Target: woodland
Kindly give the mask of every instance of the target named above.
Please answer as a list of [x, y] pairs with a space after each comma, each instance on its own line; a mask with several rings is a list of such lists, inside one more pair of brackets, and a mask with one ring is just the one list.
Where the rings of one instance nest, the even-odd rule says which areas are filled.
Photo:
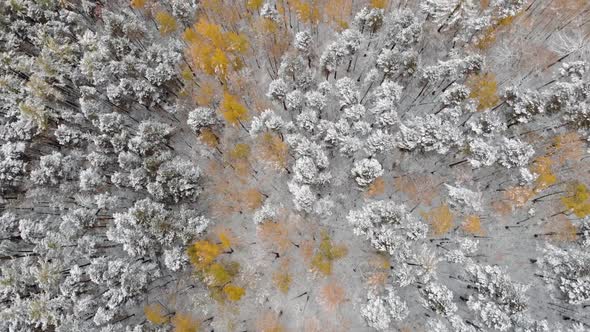
[[0, 0], [0, 331], [99, 332], [338, 332], [342, 331], [459, 332], [500, 331], [533, 332], [590, 332], [590, 2], [581, 0]]

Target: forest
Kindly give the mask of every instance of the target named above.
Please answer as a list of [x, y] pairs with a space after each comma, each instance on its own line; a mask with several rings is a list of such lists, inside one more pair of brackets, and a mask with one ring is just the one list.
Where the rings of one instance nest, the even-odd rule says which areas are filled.
[[339, 332], [344, 331], [455, 332], [506, 331], [525, 332], [590, 332], [590, 1], [579, 0], [0, 0], [0, 332]]

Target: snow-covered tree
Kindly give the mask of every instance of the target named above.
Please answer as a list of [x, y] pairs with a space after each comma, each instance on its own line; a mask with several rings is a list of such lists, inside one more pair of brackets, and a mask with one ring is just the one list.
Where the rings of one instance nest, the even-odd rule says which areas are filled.
[[550, 286], [565, 296], [567, 302], [573, 304], [583, 304], [590, 301], [590, 276], [587, 269], [590, 265], [590, 255], [586, 251], [575, 248], [571, 248], [563, 249], [553, 245], [548, 244], [543, 251], [545, 255], [539, 260], [539, 264], [543, 271], [546, 275], [545, 279]]
[[434, 282], [431, 282], [421, 289], [420, 293], [421, 293], [423, 301], [423, 305], [438, 314], [442, 316], [447, 317], [453, 314], [457, 311], [457, 306], [453, 299], [453, 292], [446, 287], [445, 285]]
[[221, 124], [221, 121], [215, 111], [210, 108], [206, 107], [199, 107], [192, 111], [188, 113], [187, 123], [190, 128], [199, 134], [204, 128], [212, 128]]
[[386, 294], [382, 296], [373, 291], [369, 291], [368, 296], [368, 301], [361, 309], [361, 314], [369, 326], [381, 331], [389, 329], [392, 321], [400, 321], [406, 318], [408, 314], [408, 309], [406, 303], [401, 298], [397, 296], [393, 288], [388, 288]]
[[404, 205], [398, 205], [390, 201], [373, 201], [365, 205], [362, 209], [350, 211], [347, 217], [348, 222], [353, 228], [353, 232], [357, 235], [365, 236], [377, 250], [386, 252], [401, 257], [405, 257], [410, 254], [410, 242], [425, 238], [428, 228], [425, 224], [420, 222], [407, 212]]
[[366, 159], [368, 158], [356, 161], [353, 168], [351, 171], [352, 175], [359, 186], [363, 187], [368, 185], [372, 183], [375, 179], [383, 175], [383, 169], [381, 165], [378, 160], [374, 159]]

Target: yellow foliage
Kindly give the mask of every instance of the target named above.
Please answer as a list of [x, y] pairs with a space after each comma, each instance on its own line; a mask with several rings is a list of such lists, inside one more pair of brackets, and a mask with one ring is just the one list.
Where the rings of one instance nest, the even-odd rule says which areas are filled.
[[493, 45], [495, 43], [496, 39], [496, 33], [497, 27], [495, 26], [489, 26], [485, 31], [482, 36], [478, 39], [476, 44], [475, 45], [478, 49], [483, 50], [487, 49]]
[[174, 327], [174, 332], [197, 332], [200, 326], [199, 322], [191, 317], [190, 315], [181, 313], [177, 313], [172, 319], [172, 323]]
[[384, 9], [386, 8], [388, 4], [388, 0], [371, 0], [371, 7], [380, 9]]
[[183, 39], [188, 43], [194, 43], [198, 42], [199, 37], [197, 33], [194, 29], [190, 28], [186, 28], [182, 35]]
[[310, 0], [292, 0], [288, 1], [296, 12], [299, 19], [302, 23], [318, 24], [321, 16], [318, 6], [318, 1]]
[[224, 97], [222, 101], [219, 109], [223, 116], [225, 120], [229, 123], [233, 125], [237, 125], [240, 121], [244, 121], [248, 119], [248, 113], [246, 107], [239, 102], [237, 97], [227, 92], [224, 92]]
[[225, 80], [228, 70], [229, 60], [226, 55], [221, 49], [217, 48], [216, 48], [213, 53], [211, 57], [211, 65], [214, 71], [218, 76], [224, 78]]
[[181, 73], [181, 77], [185, 80], [187, 81], [191, 81], [194, 77], [192, 72], [188, 66], [183, 66]]
[[212, 13], [219, 14], [225, 9], [225, 4], [224, 6], [223, 0], [203, 0], [198, 2], [201, 8], [205, 11]]
[[144, 313], [146, 317], [147, 320], [154, 324], [158, 325], [166, 323], [168, 320], [164, 312], [164, 308], [159, 304], [152, 304], [145, 307], [144, 308]]
[[135, 9], [139, 9], [144, 7], [146, 2], [146, 0], [131, 0], [130, 2], [130, 6]]
[[[226, 262], [222, 263], [216, 262], [199, 271], [198, 277], [200, 277], [201, 281], [205, 283], [209, 289], [210, 294], [212, 298], [221, 303], [225, 302], [227, 298], [227, 293], [223, 288], [230, 283], [240, 270], [240, 265], [236, 262]], [[235, 289], [230, 289], [227, 291], [235, 291]], [[231, 294], [235, 295], [237, 294], [233, 293]]]
[[470, 234], [482, 236], [484, 233], [482, 229], [480, 217], [476, 215], [469, 215], [466, 219], [462, 225], [462, 229], [466, 232]]
[[[194, 29], [197, 34], [202, 38], [207, 39], [211, 43], [214, 48], [219, 48], [224, 49], [225, 47], [224, 34], [221, 26], [214, 23], [210, 23], [206, 18], [201, 17], [198, 22], [194, 25]], [[192, 42], [197, 41], [195, 40], [191, 40]]]
[[538, 192], [545, 189], [556, 182], [557, 179], [551, 168], [552, 160], [548, 157], [538, 157], [534, 162], [531, 168], [532, 172], [539, 175], [535, 181], [534, 191]]
[[572, 185], [569, 191], [569, 196], [563, 197], [561, 198], [562, 202], [567, 209], [572, 211], [578, 218], [582, 218], [590, 214], [590, 202], [587, 200], [590, 196], [587, 189], [585, 185], [581, 183], [577, 183]]
[[239, 301], [245, 293], [245, 290], [241, 287], [230, 284], [228, 284], [223, 287], [223, 291], [228, 299], [231, 301]]
[[163, 11], [158, 11], [155, 16], [155, 20], [157, 21], [160, 31], [162, 35], [168, 34], [173, 32], [176, 31], [177, 27], [177, 23], [173, 16], [168, 13], [169, 12]]
[[231, 249], [231, 239], [229, 235], [224, 231], [223, 231], [219, 233], [218, 236], [221, 246], [224, 250], [228, 250]]
[[218, 263], [212, 263], [205, 271], [205, 276], [207, 285], [213, 287], [220, 287], [230, 282], [232, 277], [230, 273], [222, 264]]
[[348, 21], [352, 12], [352, 8], [353, 0], [327, 0], [323, 9], [325, 15], [328, 21], [335, 24], [335, 29], [342, 30], [348, 28]]
[[221, 254], [222, 250], [219, 246], [206, 240], [201, 240], [196, 242], [188, 248], [188, 256], [190, 260], [194, 265], [198, 267], [202, 267], [206, 266], [210, 264]]
[[[279, 25], [274, 20], [262, 17], [255, 22], [255, 30], [256, 30], [260, 32], [258, 33], [265, 34], [272, 36], [275, 32], [276, 33], [279, 28]], [[264, 36], [266, 35], [262, 35], [260, 36]]]
[[508, 16], [499, 20], [496, 24], [501, 27], [503, 27], [511, 25], [514, 21], [515, 18], [521, 14], [519, 13], [517, 14], [512, 16]]
[[317, 252], [313, 257], [311, 262], [312, 270], [315, 271], [319, 272], [327, 276], [327, 275], [331, 275], [332, 271], [332, 262], [324, 256], [323, 256]]
[[273, 281], [278, 290], [284, 294], [287, 294], [290, 288], [291, 282], [292, 284], [292, 279], [291, 274], [283, 269], [280, 269], [280, 270], [274, 273], [273, 276]]
[[484, 50], [489, 48], [495, 43], [497, 34], [502, 27], [507, 27], [511, 25], [516, 17], [520, 15], [522, 12], [516, 15], [512, 16], [508, 16], [501, 19], [491, 25], [484, 31], [483, 36], [476, 40], [475, 48], [476, 47], [481, 50]]
[[497, 94], [497, 82], [494, 73], [482, 73], [480, 74], [474, 74], [469, 77], [466, 83], [470, 90], [471, 91], [469, 97], [476, 100], [478, 103], [477, 109], [481, 111], [482, 110], [488, 109], [496, 105], [500, 100]]
[[436, 236], [440, 236], [445, 234], [450, 231], [453, 226], [453, 216], [447, 204], [444, 204], [434, 208], [427, 213], [422, 213], [423, 218], [429, 222], [431, 226], [433, 234]]
[[234, 147], [230, 152], [230, 157], [233, 159], [246, 159], [250, 156], [251, 150], [249, 145], [244, 143], [239, 143], [234, 146]]
[[332, 272], [332, 265], [333, 261], [337, 260], [343, 257], [347, 254], [347, 248], [343, 245], [334, 246], [327, 232], [322, 232], [322, 239], [320, 243], [319, 247], [314, 256], [312, 257], [311, 262], [312, 270], [319, 272], [325, 275], [330, 275]]
[[219, 227], [216, 231], [220, 244], [215, 244], [207, 240], [201, 240], [196, 242], [188, 248], [188, 255], [191, 262], [194, 266], [196, 270], [196, 275], [208, 288], [210, 293], [210, 297], [222, 304], [227, 300], [233, 301], [237, 301], [246, 293], [243, 288], [231, 284], [233, 280], [239, 272], [240, 268], [239, 263], [231, 261], [225, 262], [216, 259], [221, 255], [223, 249], [227, 250], [231, 249], [231, 235], [228, 229]]
[[248, 40], [245, 35], [232, 32], [228, 32], [223, 36], [226, 40], [226, 47], [228, 51], [236, 53], [245, 53], [249, 46]]
[[258, 11], [261, 7], [264, 2], [264, 0], [248, 0], [246, 5], [249, 10], [254, 11]]
[[241, 67], [241, 62], [238, 56], [248, 51], [249, 43], [245, 35], [232, 32], [224, 32], [221, 26], [210, 22], [202, 16], [197, 23], [191, 28], [186, 29], [182, 35], [189, 45], [189, 51], [192, 61], [197, 67], [208, 75], [214, 75], [221, 80], [225, 81], [230, 69], [236, 70]]

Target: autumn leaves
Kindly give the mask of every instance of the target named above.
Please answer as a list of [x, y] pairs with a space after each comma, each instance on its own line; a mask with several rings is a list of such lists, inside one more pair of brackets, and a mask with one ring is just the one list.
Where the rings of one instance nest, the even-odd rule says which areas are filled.
[[245, 35], [231, 31], [224, 31], [220, 25], [210, 22], [202, 16], [193, 27], [186, 29], [183, 35], [183, 39], [189, 44], [188, 52], [194, 65], [205, 74], [217, 77], [222, 83], [225, 82], [230, 71], [236, 71], [243, 67], [243, 62], [240, 57], [249, 49], [249, 42]]

